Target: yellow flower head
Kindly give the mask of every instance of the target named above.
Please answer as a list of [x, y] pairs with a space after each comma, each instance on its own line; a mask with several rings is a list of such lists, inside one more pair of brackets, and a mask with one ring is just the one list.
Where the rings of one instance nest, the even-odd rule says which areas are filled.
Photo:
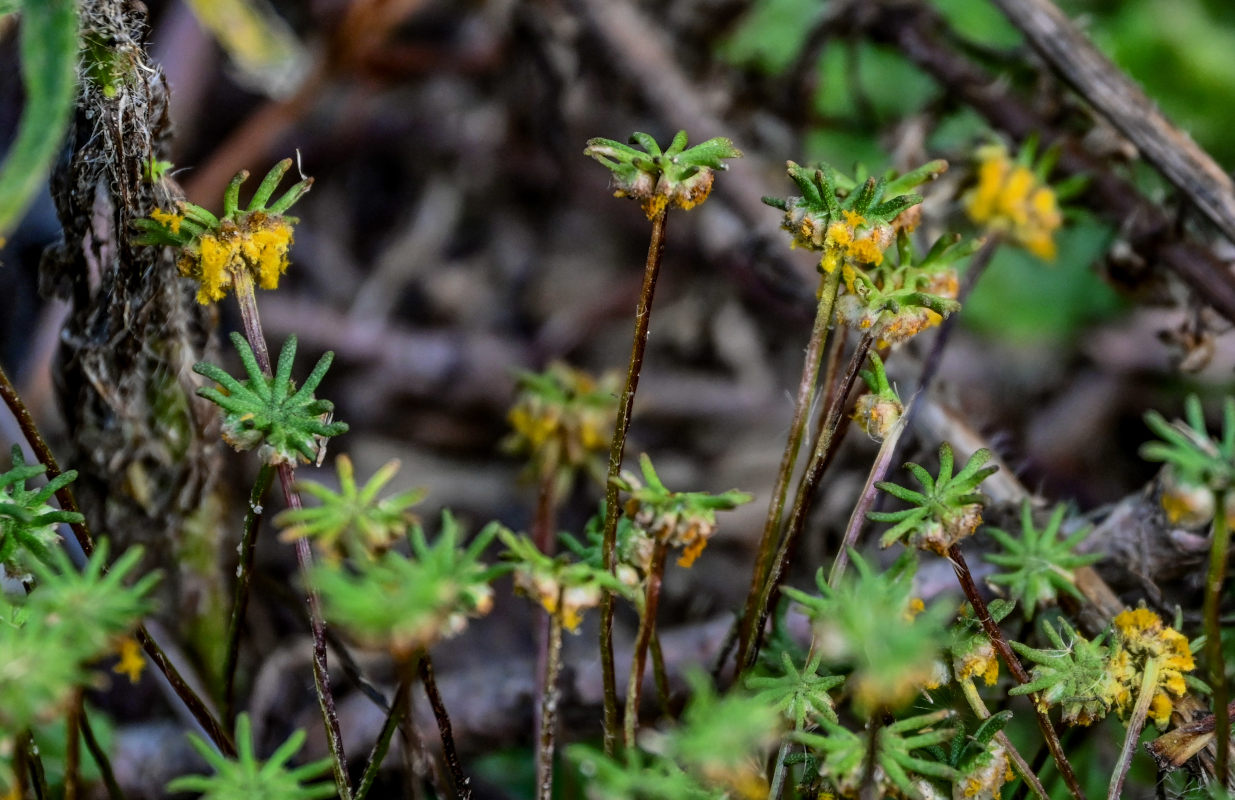
[[992, 144], [978, 150], [977, 184], [962, 200], [967, 213], [975, 223], [1005, 234], [1033, 254], [1045, 260], [1053, 260], [1057, 252], [1053, 235], [1063, 222], [1054, 191], [1026, 164], [1014, 162], [1004, 147]]
[[204, 305], [221, 300], [231, 286], [277, 288], [279, 278], [287, 269], [295, 219], [284, 214], [311, 186], [312, 178], [303, 178], [276, 201], [270, 202], [273, 192], [292, 164], [291, 159], [285, 159], [270, 170], [244, 210], [239, 207], [239, 188], [248, 176], [247, 170], [237, 174], [229, 184], [224, 195], [222, 216], [217, 216], [196, 204], [181, 202], [176, 211], [154, 210], [148, 218], [135, 220], [134, 225], [142, 231], [134, 243], [179, 247], [178, 266], [181, 274], [199, 281], [197, 300]]
[[1114, 703], [1122, 715], [1129, 709], [1139, 688], [1146, 664], [1150, 659], [1158, 661], [1158, 676], [1149, 716], [1159, 727], [1168, 721], [1172, 707], [1171, 694], [1179, 698], [1187, 691], [1183, 673], [1193, 671], [1195, 665], [1187, 639], [1179, 632], [1165, 625], [1159, 615], [1142, 606], [1135, 609], [1128, 609], [1115, 616], [1114, 623], [1117, 648], [1111, 658], [1111, 672], [1120, 684]]

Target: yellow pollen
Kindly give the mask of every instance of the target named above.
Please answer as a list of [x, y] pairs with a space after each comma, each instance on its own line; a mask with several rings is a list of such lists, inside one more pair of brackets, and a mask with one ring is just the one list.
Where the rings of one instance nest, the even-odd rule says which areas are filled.
[[150, 217], [160, 224], [167, 228], [174, 234], [179, 234], [184, 215], [174, 212], [167, 212], [160, 209], [156, 209], [150, 213]]
[[127, 637], [120, 641], [119, 652], [120, 660], [113, 668], [114, 673], [127, 675], [132, 684], [138, 683], [145, 667], [145, 663], [139, 643], [132, 637]]

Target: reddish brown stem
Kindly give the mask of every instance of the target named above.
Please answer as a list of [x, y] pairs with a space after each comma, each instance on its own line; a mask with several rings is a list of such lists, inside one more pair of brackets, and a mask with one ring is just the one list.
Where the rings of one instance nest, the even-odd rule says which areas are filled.
[[739, 623], [739, 640], [737, 668], [739, 672], [749, 649], [757, 607], [772, 561], [781, 528], [786, 497], [815, 395], [822, 358], [841, 275], [840, 269], [835, 269], [825, 275], [821, 283], [815, 317], [805, 356], [786, 444], [780, 463], [761, 537], [756, 553], [755, 565], [745, 605]]
[[[621, 395], [610, 449], [605, 500], [605, 525], [602, 542], [603, 567], [612, 574], [616, 566], [616, 538], [619, 513], [619, 491], [618, 484], [626, 439], [646, 346], [651, 307], [665, 245], [666, 211], [661, 211], [652, 221], [652, 230], [645, 265], [643, 281], [635, 316], [635, 326], [625, 388]], [[618, 721], [618, 706], [613, 645], [613, 624], [615, 608], [615, 594], [606, 590], [601, 601], [600, 645], [604, 692], [604, 751], [612, 756], [616, 748]]]
[[835, 451], [836, 435], [849, 394], [873, 343], [873, 338], [868, 332], [859, 342], [840, 385], [826, 413], [825, 421], [808, 464], [799, 484], [792, 511], [770, 574], [766, 582], [757, 608], [758, 612], [748, 653], [739, 655], [740, 670], [751, 668], [758, 656], [764, 628], [784, 577], [792, 554], [803, 530], [818, 487]]
[[462, 768], [455, 743], [451, 722], [436, 683], [435, 675], [431, 659], [426, 650], [419, 659], [418, 671], [438, 727], [445, 760], [455, 785], [455, 792], [458, 800], [470, 800], [471, 794], [469, 782]]
[[645, 599], [635, 644], [627, 691], [624, 728], [626, 748], [633, 747], [638, 726], [638, 713], [647, 653], [654, 631], [667, 549], [667, 544], [658, 541], [654, 547], [646, 581]]
[[[969, 601], [985, 632], [1012, 676], [1020, 684], [1028, 684], [1030, 677], [1004, 637], [978, 590], [959, 546], [954, 544], [948, 549], [948, 555], [965, 596]], [[1047, 714], [1045, 707], [1036, 693], [1030, 693], [1029, 698], [1046, 743], [1069, 790], [1077, 800], [1084, 800], [1085, 795], [1065, 754], [1057, 733]]]

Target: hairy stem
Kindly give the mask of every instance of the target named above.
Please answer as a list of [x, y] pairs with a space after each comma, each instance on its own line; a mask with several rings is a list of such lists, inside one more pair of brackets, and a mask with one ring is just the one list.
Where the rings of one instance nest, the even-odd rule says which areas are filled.
[[[542, 701], [539, 716], [540, 726], [537, 739], [536, 782], [538, 800], [552, 800], [558, 696], [558, 682], [561, 664], [562, 632], [561, 612], [550, 615], [547, 668], [543, 674]], [[557, 609], [561, 609], [561, 599], [559, 595]]]
[[[342, 800], [351, 800], [350, 784], [342, 737], [328, 671], [328, 660], [320, 598], [309, 582], [308, 577], [313, 565], [313, 558], [308, 540], [302, 536], [295, 541], [295, 550], [301, 576], [305, 583], [313, 645], [313, 664], [314, 682], [325, 729], [335, 781]], [[234, 291], [240, 310], [247, 340], [263, 373], [268, 377], [272, 375], [270, 359], [256, 303], [254, 284], [247, 270], [237, 269], [232, 272]], [[286, 505], [289, 509], [298, 510], [303, 507], [300, 496], [296, 489], [293, 464], [279, 463], [277, 469]]]
[[809, 462], [799, 484], [791, 513], [770, 573], [762, 591], [757, 609], [756, 623], [753, 629], [749, 651], [739, 662], [742, 670], [748, 669], [756, 661], [761, 645], [762, 633], [796, 545], [804, 528], [816, 491], [835, 452], [834, 445], [848, 397], [873, 343], [873, 338], [868, 332], [859, 342], [849, 363], [839, 388], [826, 412], [826, 418]]
[[[1028, 790], [1041, 800], [1051, 800], [1034, 771], [1008, 738], [1003, 731], [999, 731], [995, 737], [1007, 754], [1014, 770], [1022, 779]], [[964, 696], [975, 716], [982, 721], [992, 716], [980, 696], [971, 678], [964, 678], [959, 681]]]
[[438, 728], [446, 763], [455, 785], [455, 795], [458, 800], [470, 800], [471, 796], [470, 782], [463, 771], [455, 743], [451, 722], [437, 685], [432, 661], [427, 650], [422, 653], [418, 663], [418, 672]]
[[831, 273], [825, 274], [820, 285], [816, 314], [807, 347], [784, 452], [781, 459], [757, 553], [751, 582], [739, 625], [739, 640], [737, 668], [740, 672], [748, 653], [756, 610], [778, 542], [786, 497], [815, 395], [824, 348], [840, 281], [841, 269], [834, 269]]
[[659, 540], [654, 546], [647, 577], [645, 594], [638, 631], [635, 642], [627, 689], [624, 726], [624, 743], [626, 747], [633, 747], [638, 726], [639, 705], [647, 652], [655, 626], [667, 549], [667, 545]]
[[1206, 637], [1205, 649], [1214, 704], [1216, 743], [1215, 775], [1223, 788], [1230, 787], [1230, 715], [1228, 707], [1229, 693], [1221, 637], [1220, 606], [1222, 589], [1224, 584], [1230, 539], [1229, 522], [1226, 515], [1227, 492], [1218, 492], [1215, 498], [1215, 512], [1209, 565], [1206, 580], [1206, 589], [1203, 605], [1203, 614]]
[[[651, 307], [665, 243], [666, 212], [662, 211], [652, 221], [652, 228], [641, 291], [636, 310], [634, 335], [625, 386], [621, 395], [610, 449], [605, 502], [605, 525], [602, 542], [603, 567], [614, 574], [616, 566], [615, 550], [619, 512], [619, 489], [616, 482], [620, 475], [625, 443], [646, 346]], [[604, 691], [604, 749], [607, 755], [613, 755], [616, 746], [618, 723], [618, 705], [613, 646], [613, 624], [615, 608], [615, 595], [606, 589], [601, 602], [600, 646]]]
[[[777, 753], [775, 766], [768, 796], [768, 800], [780, 800], [782, 795], [786, 778], [788, 774], [788, 768], [785, 763], [791, 744], [790, 738], [786, 737], [782, 741]], [[801, 730], [795, 724], [794, 731]]]
[[394, 698], [388, 711], [382, 727], [370, 753], [360, 780], [353, 795], [354, 800], [364, 800], [373, 784], [388, 751], [393, 734], [400, 724], [407, 705], [407, 695], [410, 690], [410, 681], [401, 678]]
[[1116, 800], [1120, 798], [1126, 777], [1155, 692], [1160, 669], [1160, 662], [1158, 658], [1149, 658], [1145, 664], [1141, 684], [1135, 705], [1127, 723], [1127, 731], [1108, 791], [1108, 800]]
[[[237, 753], [230, 737], [211, 712], [205, 701], [189, 686], [144, 626], [140, 625], [135, 634], [150, 659], [165, 677], [172, 689], [215, 745], [226, 755], [233, 756]], [[4, 370], [0, 366], [0, 395], [18, 423], [28, 443], [41, 463], [46, 467], [49, 481], [63, 473], [25, 405]], [[70, 526], [83, 553], [88, 557], [94, 553], [94, 541], [86, 524], [82, 522]], [[63, 510], [77, 513], [81, 511], [67, 485], [55, 493]]]
[[[963, 591], [991, 642], [1015, 680], [1022, 685], [1028, 683], [1030, 679], [1019, 659], [1011, 649], [998, 626], [991, 615], [988, 607], [978, 590], [959, 545], [953, 544], [948, 551], [948, 555]], [[1060, 773], [1074, 798], [1084, 800], [1084, 794], [1063, 749], [1056, 731], [1047, 714], [1045, 706], [1036, 693], [1029, 693], [1030, 704], [1034, 709], [1039, 727]]]
[[237, 579], [231, 616], [229, 623], [223, 670], [224, 684], [224, 721], [229, 728], [233, 727], [236, 715], [235, 694], [235, 680], [240, 638], [245, 619], [250, 592], [252, 568], [256, 545], [256, 537], [263, 511], [262, 502], [273, 478], [274, 470], [269, 464], [262, 464], [252, 488], [244, 520], [237, 569]]

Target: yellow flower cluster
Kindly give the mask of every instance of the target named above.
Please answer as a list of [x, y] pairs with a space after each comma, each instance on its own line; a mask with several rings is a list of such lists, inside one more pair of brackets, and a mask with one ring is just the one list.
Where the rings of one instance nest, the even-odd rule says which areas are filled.
[[541, 471], [568, 470], [594, 467], [597, 456], [607, 451], [610, 443], [609, 436], [615, 412], [616, 377], [609, 375], [599, 382], [587, 373], [556, 362], [541, 376], [533, 376], [507, 417], [513, 433], [504, 441], [504, 448], [510, 452], [528, 455]]
[[626, 513], [634, 522], [636, 529], [654, 541], [663, 542], [672, 547], [681, 548], [682, 553], [677, 562], [680, 567], [688, 568], [692, 566], [717, 530], [717, 524], [714, 516], [703, 513], [695, 514], [686, 509], [670, 512], [662, 512], [652, 507], [643, 505], [632, 499], [626, 506]]
[[[283, 216], [254, 211], [235, 220], [223, 219], [218, 229], [205, 233], [181, 254], [178, 264], [180, 273], [199, 282], [197, 301], [202, 304], [220, 301], [241, 272], [263, 289], [277, 289], [279, 279], [289, 266], [289, 253], [293, 240], [293, 227]], [[155, 210], [150, 217], [177, 234], [184, 219], [184, 214]]]
[[998, 232], [1008, 234], [1013, 240], [1038, 257], [1048, 260], [1054, 259], [1056, 252], [1054, 233], [1061, 225], [1062, 219], [1054, 191], [1040, 180], [1028, 166], [1014, 163], [1003, 146], [993, 145], [980, 149], [976, 187], [966, 195], [963, 202], [970, 218], [976, 223]]
[[820, 232], [812, 215], [804, 215], [799, 224], [794, 241], [795, 245], [800, 242], [823, 250], [820, 268], [828, 274], [844, 263], [846, 284], [852, 289], [854, 264], [865, 266], [877, 266], [882, 263], [884, 251], [891, 245], [895, 238], [895, 227], [887, 224], [871, 224], [862, 215], [843, 209], [842, 219], [833, 221]]
[[544, 571], [519, 569], [515, 573], [515, 586], [518, 591], [537, 602], [551, 615], [560, 615], [562, 625], [573, 633], [577, 633], [584, 611], [598, 605], [602, 594], [600, 586], [594, 582], [571, 585], [570, 580], [563, 581], [560, 576]]
[[1164, 625], [1159, 615], [1143, 607], [1123, 611], [1114, 618], [1116, 646], [1110, 657], [1110, 673], [1115, 680], [1112, 702], [1122, 716], [1133, 706], [1146, 666], [1151, 659], [1158, 662], [1158, 676], [1148, 716], [1160, 727], [1168, 721], [1173, 705], [1172, 696], [1181, 697], [1187, 692], [1183, 673], [1192, 671], [1195, 667], [1187, 639], [1180, 632]]

